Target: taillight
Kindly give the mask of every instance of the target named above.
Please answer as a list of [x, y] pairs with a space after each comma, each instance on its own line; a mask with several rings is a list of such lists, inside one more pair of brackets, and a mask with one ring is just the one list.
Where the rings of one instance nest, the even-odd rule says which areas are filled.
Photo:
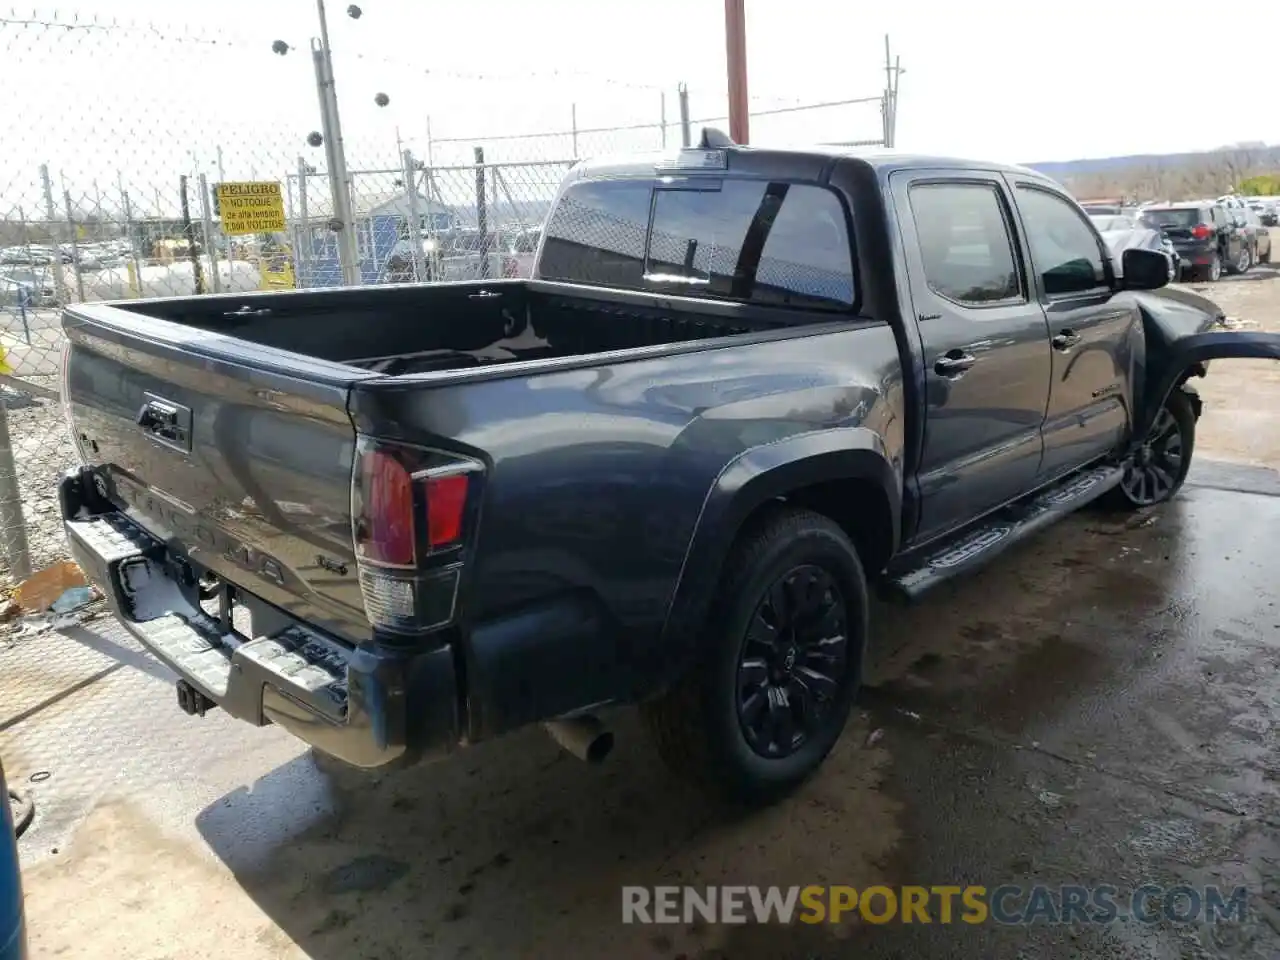
[[352, 488], [352, 523], [361, 592], [368, 618], [373, 627], [399, 634], [416, 635], [442, 626], [453, 620], [456, 593], [484, 468], [477, 460], [360, 436], [357, 442]]
[[390, 566], [412, 567], [416, 559], [412, 480], [407, 468], [391, 452], [374, 448], [360, 460], [362, 488], [364, 492], [363, 539], [357, 539], [357, 549], [362, 559]]
[[1192, 237], [1201, 240], [1209, 238], [1213, 232], [1213, 228], [1205, 224], [1198, 224], [1192, 228], [1191, 233]]
[[426, 480], [427, 496], [427, 535], [428, 547], [433, 550], [447, 547], [458, 542], [462, 536], [463, 519], [469, 485], [469, 474], [465, 472], [456, 474], [432, 476]]

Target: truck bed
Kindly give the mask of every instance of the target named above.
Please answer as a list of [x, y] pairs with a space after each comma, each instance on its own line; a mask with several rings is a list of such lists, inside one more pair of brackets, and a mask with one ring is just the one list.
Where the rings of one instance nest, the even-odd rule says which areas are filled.
[[651, 294], [589, 289], [541, 281], [505, 280], [224, 297], [168, 299], [118, 305], [120, 309], [215, 334], [391, 376], [497, 365], [519, 361], [569, 357], [769, 331], [814, 321], [814, 314], [762, 316], [738, 304], [701, 303], [691, 308]]

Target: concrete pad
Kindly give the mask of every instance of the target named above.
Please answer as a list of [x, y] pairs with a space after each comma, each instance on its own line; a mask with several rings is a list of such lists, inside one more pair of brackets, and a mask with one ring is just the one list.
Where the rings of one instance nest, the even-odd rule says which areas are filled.
[[[37, 822], [22, 840], [34, 956], [186, 958], [635, 957], [1172, 957], [1280, 955], [1278, 733], [1280, 724], [1280, 622], [1275, 595], [1280, 498], [1218, 489], [1239, 479], [1234, 467], [1210, 468], [1173, 505], [1134, 517], [1079, 514], [911, 610], [876, 607], [874, 655], [864, 701], [823, 772], [788, 801], [753, 814], [717, 807], [666, 774], [627, 711], [616, 716], [619, 745], [606, 765], [593, 769], [565, 756], [537, 729], [469, 749], [444, 763], [375, 776], [318, 766], [307, 751], [279, 730], [249, 728], [214, 713], [201, 721], [177, 712], [170, 678], [110, 628], [72, 639], [125, 665], [0, 732], [0, 749], [17, 784], [39, 769], [51, 776], [36, 785]], [[1109, 883], [1129, 888], [1145, 881], [1244, 884], [1252, 892], [1247, 920], [1227, 925], [983, 926], [623, 926], [619, 888], [625, 884]]]

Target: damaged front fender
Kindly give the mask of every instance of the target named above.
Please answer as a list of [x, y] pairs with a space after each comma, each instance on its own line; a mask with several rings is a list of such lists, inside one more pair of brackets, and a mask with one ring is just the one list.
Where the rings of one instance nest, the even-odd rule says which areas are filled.
[[1168, 344], [1158, 366], [1148, 369], [1139, 415], [1132, 434], [1133, 438], [1143, 438], [1147, 436], [1159, 411], [1172, 390], [1181, 384], [1192, 373], [1211, 360], [1236, 358], [1253, 359], [1280, 359], [1280, 333], [1244, 331], [1212, 331], [1182, 336]]

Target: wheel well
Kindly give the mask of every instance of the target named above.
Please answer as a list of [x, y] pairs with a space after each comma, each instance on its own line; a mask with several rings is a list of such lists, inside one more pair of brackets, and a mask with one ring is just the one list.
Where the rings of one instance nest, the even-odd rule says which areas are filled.
[[790, 491], [781, 498], [786, 503], [806, 508], [827, 517], [839, 525], [854, 543], [866, 573], [874, 576], [886, 567], [893, 553], [895, 538], [892, 509], [885, 491], [872, 481], [860, 479], [842, 479], [819, 483]]

